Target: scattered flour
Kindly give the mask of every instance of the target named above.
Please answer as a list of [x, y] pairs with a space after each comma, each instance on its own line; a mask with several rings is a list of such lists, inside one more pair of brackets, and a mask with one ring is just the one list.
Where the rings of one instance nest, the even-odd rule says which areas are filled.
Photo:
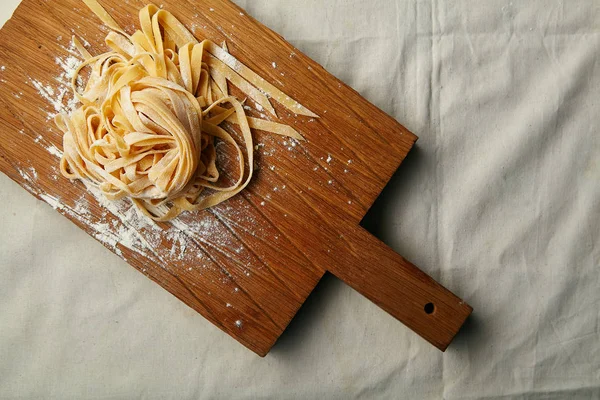
[[47, 194], [40, 194], [40, 198], [52, 207], [52, 208], [56, 210], [63, 209], [64, 207], [63, 205], [58, 198], [55, 197]]
[[33, 177], [34, 180], [37, 180], [38, 176], [36, 169], [34, 167], [30, 167], [29, 169], [32, 177]]
[[29, 83], [37, 90], [39, 95], [48, 103], [52, 106], [53, 111], [48, 113], [48, 120], [52, 119], [56, 114], [63, 113], [69, 113], [75, 110], [78, 105], [78, 101], [71, 93], [71, 89], [70, 85], [71, 79], [81, 62], [79, 58], [75, 57], [76, 49], [72, 42], [68, 50], [70, 55], [63, 57], [55, 57], [55, 63], [63, 70], [58, 76], [54, 78], [54, 82], [43, 82], [34, 78], [29, 78]]
[[[35, 173], [35, 176], [29, 173], [25, 170], [18, 168], [17, 170], [23, 179], [28, 182], [33, 183], [33, 181], [37, 179], [37, 173]], [[33, 170], [34, 172], [36, 171], [34, 170]]]
[[48, 144], [46, 147], [46, 149], [50, 154], [55, 156], [59, 158], [62, 158], [63, 154], [63, 152], [54, 145], [52, 144]]

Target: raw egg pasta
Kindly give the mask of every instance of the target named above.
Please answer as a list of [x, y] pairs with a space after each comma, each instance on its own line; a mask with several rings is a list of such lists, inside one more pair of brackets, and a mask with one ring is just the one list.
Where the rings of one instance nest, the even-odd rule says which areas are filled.
[[[63, 156], [61, 160], [61, 172], [67, 178], [93, 184], [111, 201], [129, 197], [144, 214], [157, 221], [169, 221], [185, 211], [201, 210], [217, 205], [242, 191], [251, 181], [254, 170], [252, 128], [302, 140], [302, 136], [289, 125], [246, 116], [242, 101], [228, 93], [228, 80], [272, 116], [277, 116], [268, 98], [273, 98], [295, 114], [318, 117], [312, 112], [260, 77], [230, 54], [226, 46], [220, 47], [208, 40], [198, 41], [177, 18], [167, 11], [150, 4], [139, 11], [140, 29], [129, 35], [96, 0], [82, 0], [111, 29], [105, 40], [110, 52], [94, 56], [74, 37], [75, 45], [84, 59], [72, 78], [72, 89], [81, 106], [69, 115], [58, 115], [54, 120], [63, 134]], [[232, 185], [224, 186], [220, 183], [215, 144], [216, 138], [234, 147], [238, 158], [238, 178]], [[241, 144], [223, 127], [224, 123], [235, 124], [241, 132]], [[84, 85], [78, 85], [84, 76], [84, 71], [88, 71]]]

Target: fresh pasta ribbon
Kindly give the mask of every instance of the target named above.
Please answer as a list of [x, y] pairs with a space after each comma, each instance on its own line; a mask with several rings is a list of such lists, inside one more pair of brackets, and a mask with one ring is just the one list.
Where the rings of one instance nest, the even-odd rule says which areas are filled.
[[[274, 99], [296, 114], [318, 117], [309, 110], [270, 84], [232, 56], [224, 42], [222, 48], [208, 40], [198, 41], [172, 13], [150, 4], [139, 11], [140, 29], [129, 36], [96, 0], [82, 0], [111, 30], [105, 40], [110, 52], [94, 56], [74, 37], [72, 41], [84, 59], [72, 78], [72, 91], [82, 105], [70, 115], [58, 115], [54, 121], [63, 134], [63, 156], [60, 164], [61, 174], [70, 179], [78, 179], [97, 186], [110, 201], [128, 197], [146, 215], [157, 221], [169, 221], [185, 211], [202, 210], [216, 205], [234, 196], [246, 188], [253, 176], [254, 162], [252, 128], [304, 141], [298, 132], [288, 125], [247, 116], [242, 102], [228, 93], [228, 80], [270, 114], [277, 115], [268, 98]], [[236, 149], [238, 163], [238, 177], [230, 187], [219, 184], [215, 137]], [[227, 123], [237, 126], [241, 132], [242, 147], [222, 125]], [[77, 83], [85, 68], [90, 70], [85, 86], [80, 92]]]

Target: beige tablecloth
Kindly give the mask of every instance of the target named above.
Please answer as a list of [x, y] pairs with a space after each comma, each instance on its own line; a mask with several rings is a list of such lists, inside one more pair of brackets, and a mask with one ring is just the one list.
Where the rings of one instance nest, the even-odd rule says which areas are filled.
[[[42, 202], [38, 202], [2, 174], [0, 186], [0, 398], [227, 399], [280, 398], [303, 399], [387, 398], [392, 399], [600, 399], [600, 62], [600, 2], [578, 0], [512, 1], [506, 0], [413, 1], [387, 0], [238, 0], [239, 4], [420, 136], [420, 141], [364, 222], [371, 231], [473, 305], [476, 313], [444, 355], [365, 299], [332, 277], [326, 277], [268, 357], [258, 358], [125, 263]], [[1, 0], [0, 16], [6, 20], [19, 1]]]

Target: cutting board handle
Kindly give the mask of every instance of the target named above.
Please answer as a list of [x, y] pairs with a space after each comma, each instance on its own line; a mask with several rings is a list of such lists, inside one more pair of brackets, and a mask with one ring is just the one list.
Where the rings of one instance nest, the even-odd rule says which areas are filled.
[[345, 282], [441, 350], [445, 351], [450, 343], [472, 311], [470, 306], [369, 233], [361, 227], [348, 225], [340, 236], [340, 245], [334, 248], [342, 250], [331, 254], [329, 271]]

